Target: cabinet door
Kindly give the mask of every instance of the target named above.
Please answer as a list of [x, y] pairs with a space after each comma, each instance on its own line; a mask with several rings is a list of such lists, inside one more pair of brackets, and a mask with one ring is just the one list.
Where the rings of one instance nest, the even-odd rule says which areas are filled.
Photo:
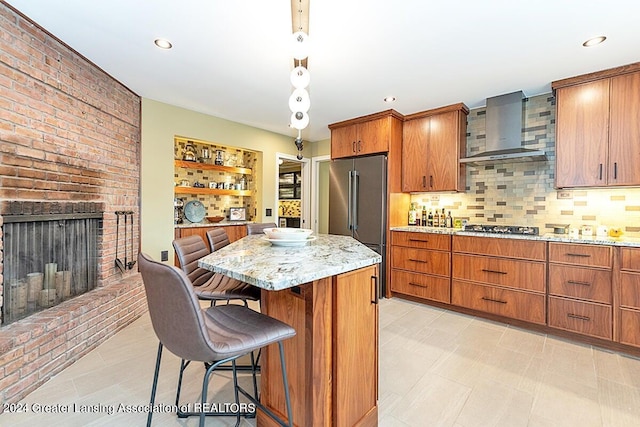
[[350, 125], [336, 128], [331, 131], [331, 159], [353, 156], [357, 154], [357, 125]]
[[247, 236], [247, 229], [246, 225], [238, 225], [234, 226], [225, 226], [225, 231], [226, 231], [229, 238], [230, 242], [233, 242]]
[[390, 118], [386, 117], [357, 124], [358, 132], [356, 144], [356, 148], [358, 155], [388, 152], [389, 147], [390, 127]]
[[338, 275], [336, 279], [334, 294], [334, 374], [333, 378], [335, 393], [332, 400], [334, 407], [334, 426], [374, 425], [373, 421], [377, 420], [378, 334], [378, 308], [376, 295], [377, 289], [376, 277], [378, 277], [377, 265]]
[[557, 188], [570, 187], [604, 186], [607, 182], [607, 160], [609, 113], [609, 79], [556, 89], [557, 106], [556, 129], [556, 184]]
[[427, 166], [428, 149], [430, 129], [430, 117], [423, 118], [406, 121], [403, 126], [402, 168], [402, 192], [415, 192], [428, 191], [429, 181]]
[[462, 190], [459, 188], [460, 168], [459, 159], [460, 145], [459, 112], [455, 111], [436, 115], [431, 117], [430, 132], [427, 161], [427, 169], [429, 173], [428, 181], [429, 191], [455, 191]]
[[609, 185], [640, 185], [640, 180], [640, 130], [640, 75], [640, 71], [612, 78], [611, 82], [609, 158]]

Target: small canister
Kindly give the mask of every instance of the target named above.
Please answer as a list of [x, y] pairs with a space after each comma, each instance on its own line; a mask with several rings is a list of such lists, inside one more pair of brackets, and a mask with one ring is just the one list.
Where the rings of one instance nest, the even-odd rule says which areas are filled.
[[590, 225], [583, 225], [581, 229], [581, 233], [583, 237], [589, 237], [593, 236], [593, 227]]

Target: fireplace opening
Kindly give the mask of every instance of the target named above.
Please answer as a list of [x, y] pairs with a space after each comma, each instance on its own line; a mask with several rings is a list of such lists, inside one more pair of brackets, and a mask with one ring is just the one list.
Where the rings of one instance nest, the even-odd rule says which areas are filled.
[[3, 277], [2, 325], [6, 325], [93, 289], [98, 285], [98, 245], [102, 232], [102, 213], [79, 213], [28, 215], [11, 215], [3, 217]]

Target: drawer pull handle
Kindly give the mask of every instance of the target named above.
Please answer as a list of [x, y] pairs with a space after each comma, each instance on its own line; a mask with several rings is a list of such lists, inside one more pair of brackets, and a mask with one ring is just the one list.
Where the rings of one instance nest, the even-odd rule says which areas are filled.
[[568, 256], [578, 257], [582, 257], [587, 258], [592, 256], [588, 254], [583, 254], [569, 253], [564, 254]]
[[411, 261], [421, 263], [428, 263], [428, 261], [421, 260], [417, 259], [411, 259], [410, 257], [409, 261]]
[[505, 275], [508, 273], [506, 272], [501, 271], [486, 269], [482, 269], [483, 272], [498, 274], [502, 274]]
[[591, 286], [591, 283], [587, 282], [576, 281], [572, 280], [568, 280], [567, 283], [570, 284], [586, 286]]
[[408, 284], [414, 286], [424, 288], [428, 288], [428, 285], [426, 285], [418, 283], [413, 282], [409, 282]]
[[579, 320], [586, 321], [590, 321], [590, 317], [578, 315], [570, 313], [569, 313], [566, 315], [570, 318], [573, 318]]
[[481, 299], [485, 301], [493, 302], [503, 304], [507, 304], [507, 301], [499, 300], [486, 297], [482, 297]]
[[410, 238], [409, 241], [412, 242], [426, 242], [424, 243], [428, 242], [428, 239], [418, 239]]

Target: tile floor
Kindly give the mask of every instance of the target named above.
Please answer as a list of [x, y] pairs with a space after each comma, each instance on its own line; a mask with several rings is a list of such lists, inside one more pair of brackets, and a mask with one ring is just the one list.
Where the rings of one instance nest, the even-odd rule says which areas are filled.
[[[380, 301], [380, 426], [449, 426], [460, 427], [483, 426], [533, 427], [560, 426], [640, 426], [640, 360], [600, 349], [472, 317], [397, 299]], [[105, 411], [110, 405], [145, 405], [148, 401], [157, 344], [148, 316], [144, 316], [24, 399], [32, 411], [35, 404], [48, 404], [71, 409], [94, 404], [92, 413], [51, 414], [30, 412], [0, 415], [0, 426], [144, 426], [147, 414], [118, 412], [110, 414]], [[173, 404], [179, 360], [165, 351], [161, 372], [157, 403]], [[172, 413], [156, 413], [153, 426], [196, 426], [197, 419], [179, 419]], [[201, 368], [193, 366], [186, 370], [185, 384], [199, 384], [202, 372]], [[183, 402], [192, 402], [198, 399], [199, 386], [185, 386]], [[235, 423], [232, 419], [207, 418], [208, 426], [229, 426]], [[212, 399], [231, 402], [231, 395], [218, 393]], [[218, 377], [214, 387], [230, 380], [224, 373], [224, 379]], [[243, 420], [242, 426], [255, 426], [254, 420]]]

